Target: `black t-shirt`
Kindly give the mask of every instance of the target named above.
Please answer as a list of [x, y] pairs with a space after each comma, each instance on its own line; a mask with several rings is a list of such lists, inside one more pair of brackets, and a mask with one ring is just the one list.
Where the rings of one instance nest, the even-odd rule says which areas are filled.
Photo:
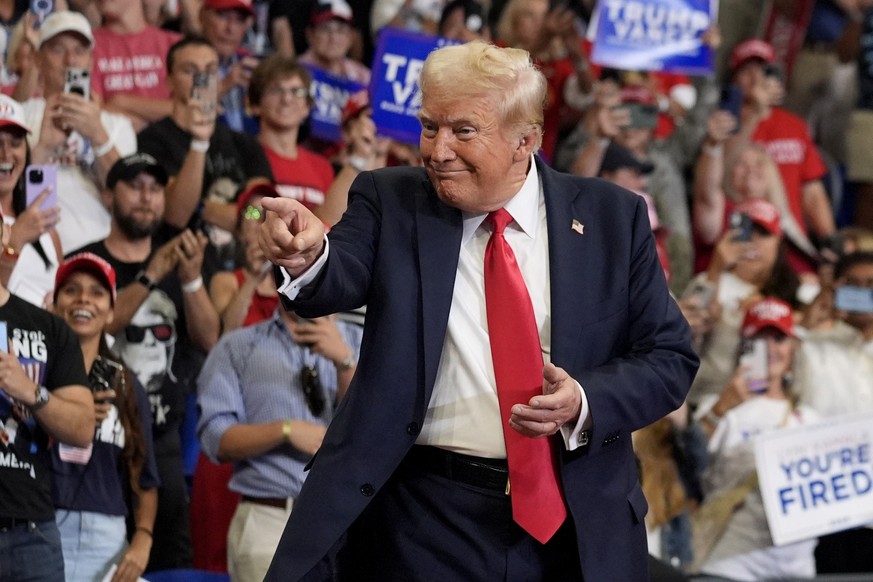
[[[129, 325], [116, 336], [113, 349], [137, 377], [147, 392], [151, 407], [155, 451], [158, 456], [180, 452], [179, 429], [184, 417], [186, 392], [195, 389], [195, 381], [206, 355], [188, 336], [181, 283], [174, 270], [159, 283], [135, 313]], [[148, 261], [130, 263], [121, 261], [110, 254], [102, 240], [71, 253], [90, 252], [108, 261], [116, 271], [116, 284], [118, 291], [135, 282], [137, 274], [148, 266]], [[176, 229], [164, 225], [153, 241], [153, 251], [177, 233]]]
[[[249, 179], [260, 177], [273, 181], [272, 170], [261, 146], [252, 135], [233, 131], [219, 121], [210, 142], [210, 146], [206, 156], [201, 199], [229, 203], [233, 203]], [[167, 117], [145, 128], [138, 136], [138, 150], [151, 154], [166, 170], [170, 176], [177, 176], [190, 150], [191, 135], [178, 126], [171, 118]], [[241, 251], [231, 233], [208, 224], [206, 229], [210, 242], [204, 262], [204, 274], [208, 278], [217, 271], [234, 269], [241, 264]], [[195, 212], [188, 225], [193, 230], [199, 229], [202, 222], [200, 212]]]
[[[48, 436], [26, 407], [14, 401], [0, 389], [0, 517], [28, 519], [35, 521], [53, 519], [54, 511], [51, 494], [51, 465]], [[19, 360], [30, 379], [52, 391], [60, 387], [75, 385], [88, 386], [79, 339], [62, 319], [11, 294], [5, 305], [0, 306], [0, 320], [6, 323], [6, 333]], [[6, 349], [6, 337], [0, 337]]]

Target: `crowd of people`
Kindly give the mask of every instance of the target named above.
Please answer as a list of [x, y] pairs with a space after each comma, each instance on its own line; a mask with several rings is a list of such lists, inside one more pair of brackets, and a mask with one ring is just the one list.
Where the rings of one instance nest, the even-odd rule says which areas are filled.
[[[548, 98], [534, 149], [542, 189], [555, 171], [616, 184], [643, 199], [660, 271], [687, 324], [699, 370], [681, 407], [632, 435], [641, 484], [650, 510], [645, 519], [652, 579], [755, 580], [873, 571], [873, 524], [777, 547], [769, 533], [755, 470], [754, 441], [759, 434], [873, 409], [873, 173], [870, 123], [873, 101], [873, 0], [720, 1], [719, 18], [703, 37], [715, 56], [715, 72], [702, 77], [602, 67], [592, 62], [588, 30], [599, 1], [463, 0], [352, 2], [344, 0], [56, 0], [46, 13], [21, 0], [0, 0], [0, 26], [6, 39], [0, 81], [0, 482], [0, 580], [130, 580], [149, 572], [185, 567], [228, 573], [234, 581], [264, 580], [315, 455], [354, 379], [367, 337], [396, 332], [384, 319], [390, 289], [354, 287], [335, 293], [338, 308], [325, 317], [304, 317], [313, 301], [305, 292], [297, 314], [291, 269], [277, 267], [262, 233], [275, 198], [296, 200], [330, 232], [341, 220], [362, 174], [388, 167], [425, 167], [444, 153], [437, 145], [442, 101], [421, 115], [422, 142], [411, 144], [381, 134], [370, 103], [371, 60], [380, 30], [389, 27], [526, 51], [545, 80]], [[309, 120], [326, 96], [315, 90], [324, 74], [364, 88], [348, 95], [333, 139], [312, 131]], [[417, 245], [394, 198], [369, 213], [384, 213], [378, 244]], [[772, 22], [791, 22], [802, 41], [787, 57], [769, 42]], [[336, 235], [336, 262], [373, 232], [339, 226]], [[404, 426], [420, 445], [440, 445], [438, 431], [421, 419]], [[765, 377], [751, 378], [746, 356], [752, 345], [767, 352]], [[714, 523], [710, 507], [730, 496], [741, 499]], [[409, 268], [405, 256], [372, 269]], [[445, 358], [465, 351], [447, 339]], [[572, 231], [581, 235], [592, 227], [573, 219]], [[507, 455], [500, 438], [494, 456]], [[425, 301], [413, 293], [399, 301]]]

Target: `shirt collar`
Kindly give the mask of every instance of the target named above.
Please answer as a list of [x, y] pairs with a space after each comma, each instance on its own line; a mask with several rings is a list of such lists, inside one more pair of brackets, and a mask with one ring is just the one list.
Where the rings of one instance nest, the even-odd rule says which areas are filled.
[[[521, 188], [504, 206], [518, 225], [521, 230], [531, 238], [536, 238], [539, 225], [538, 207], [541, 188], [537, 167], [533, 155], [530, 159], [530, 167], [526, 179]], [[467, 244], [475, 232], [487, 217], [488, 213], [473, 213], [463, 212], [463, 219], [464, 232], [462, 238], [462, 245]]]

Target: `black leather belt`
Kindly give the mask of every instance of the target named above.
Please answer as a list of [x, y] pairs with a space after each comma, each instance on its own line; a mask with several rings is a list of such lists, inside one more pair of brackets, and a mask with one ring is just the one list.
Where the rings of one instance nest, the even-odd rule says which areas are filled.
[[32, 520], [22, 518], [18, 518], [4, 517], [0, 516], [0, 531], [6, 531], [14, 528], [23, 526], [27, 526]]
[[419, 469], [470, 485], [503, 492], [507, 489], [508, 471], [506, 460], [483, 458], [456, 453], [440, 448], [427, 446], [415, 445], [406, 456], [405, 462]]
[[260, 498], [243, 495], [241, 501], [261, 505], [283, 509], [286, 509], [288, 502], [287, 498]]

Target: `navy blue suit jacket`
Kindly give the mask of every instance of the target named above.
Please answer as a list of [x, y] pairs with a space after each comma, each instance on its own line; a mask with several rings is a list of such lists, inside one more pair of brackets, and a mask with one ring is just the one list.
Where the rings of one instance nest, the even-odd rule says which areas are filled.
[[[641, 490], [630, 435], [678, 407], [684, 399], [697, 367], [687, 324], [667, 289], [642, 198], [601, 180], [577, 178], [555, 172], [537, 160], [545, 196], [549, 244], [553, 362], [579, 381], [587, 394], [593, 421], [590, 444], [582, 450], [562, 453], [560, 471], [569, 512], [576, 526], [581, 565], [586, 582], [646, 580], [645, 500]], [[330, 551], [398, 466], [418, 436], [432, 391], [444, 341], [462, 235], [462, 212], [441, 203], [422, 168], [396, 168], [362, 173], [352, 186], [347, 213], [331, 232], [329, 258], [321, 275], [290, 306], [304, 316], [315, 316], [367, 305], [366, 323], [356, 375], [332, 423], [296, 503], [266, 579], [270, 581], [300, 580]], [[584, 235], [571, 229], [574, 218], [584, 225]]]

